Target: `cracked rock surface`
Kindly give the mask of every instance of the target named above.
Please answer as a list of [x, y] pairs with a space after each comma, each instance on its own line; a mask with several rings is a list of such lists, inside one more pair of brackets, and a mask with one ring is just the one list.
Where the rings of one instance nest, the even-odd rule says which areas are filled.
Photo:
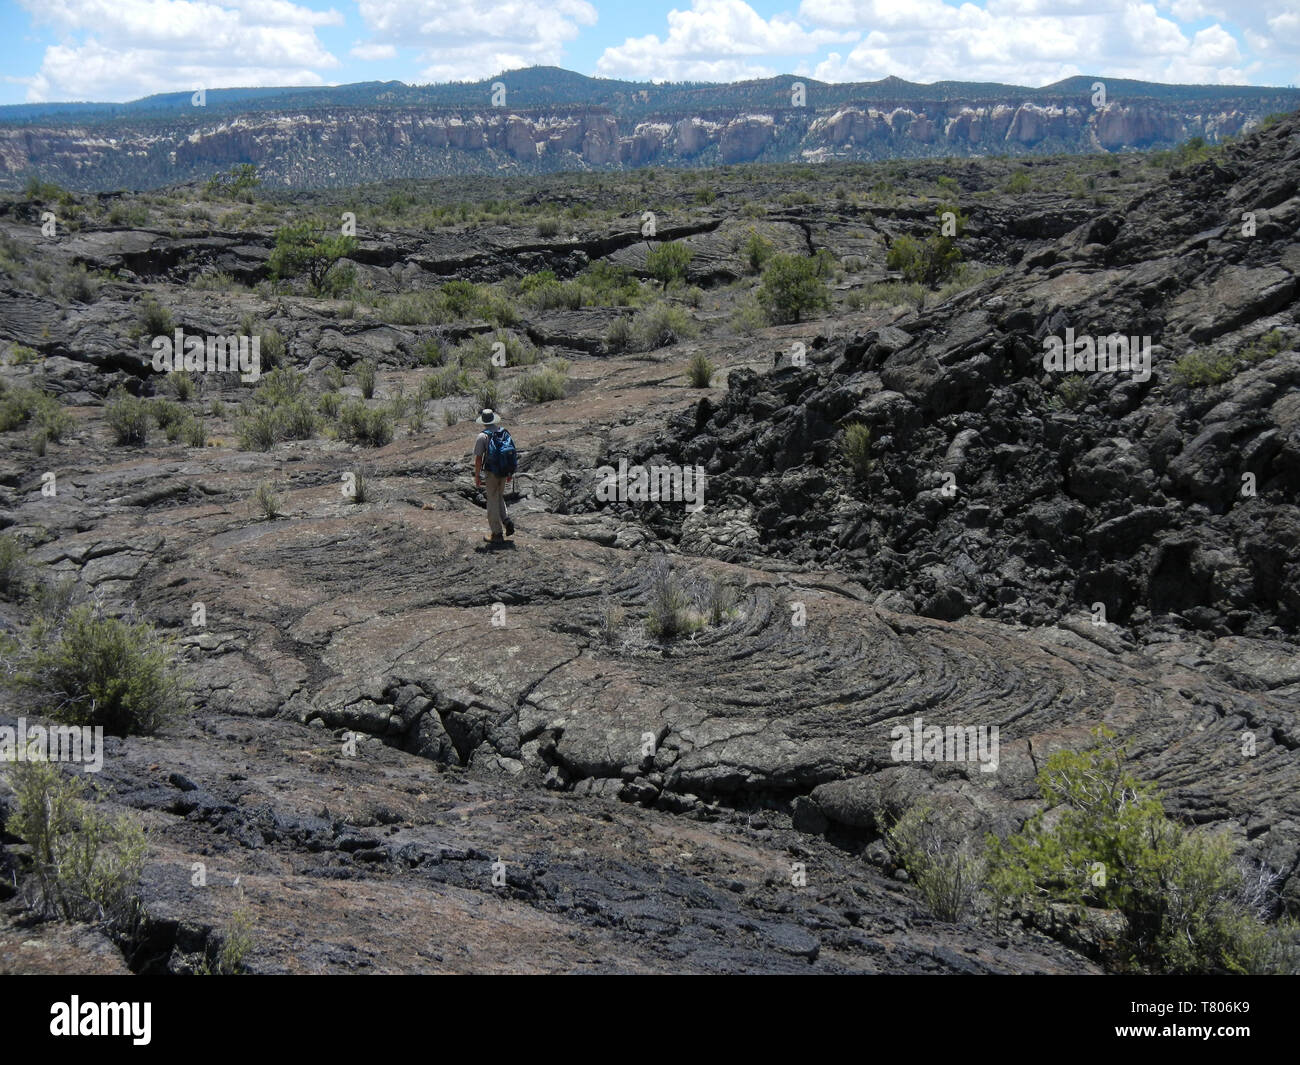
[[[1160, 359], [1150, 382], [1094, 381], [1091, 401], [1074, 412], [1052, 408], [1039, 342], [1067, 317], [1081, 331], [1154, 331], [1162, 344], [1243, 342], [1296, 324], [1299, 133], [1293, 119], [1115, 211], [1072, 203], [1039, 224], [994, 206], [979, 217], [982, 239], [1008, 248], [1009, 273], [938, 306], [686, 341], [640, 356], [607, 352], [593, 311], [540, 313], [519, 328], [573, 360], [566, 398], [506, 410], [523, 454], [510, 548], [486, 550], [482, 507], [469, 479], [470, 424], [430, 424], [365, 452], [334, 439], [282, 442], [266, 453], [237, 450], [233, 421], [239, 385], [223, 385], [232, 412], [209, 427], [213, 446], [114, 447], [104, 422], [104, 396], [117, 381], [147, 395], [156, 386], [128, 332], [134, 287], [185, 279], [192, 249], [159, 234], [79, 233], [60, 253], [136, 272], [69, 310], [13, 289], [0, 293], [4, 338], [42, 351], [44, 369], [6, 368], [12, 384], [42, 379], [76, 420], [71, 437], [37, 460], [7, 433], [0, 482], [3, 526], [46, 571], [118, 610], [132, 605], [177, 640], [198, 709], [156, 737], [111, 738], [100, 783], [106, 808], [136, 811], [151, 833], [141, 897], [147, 916], [134, 971], [183, 971], [240, 908], [253, 913], [255, 972], [1093, 972], [1092, 961], [1033, 930], [932, 920], [881, 852], [881, 818], [926, 800], [968, 835], [1014, 830], [1037, 805], [1035, 773], [1055, 749], [1082, 747], [1103, 723], [1129, 741], [1135, 772], [1161, 786], [1171, 815], [1220, 831], [1279, 871], [1285, 904], [1300, 907], [1300, 668], [1296, 664], [1300, 355], [1287, 345], [1210, 395], [1176, 391]], [[381, 396], [416, 392], [425, 373], [411, 357], [418, 329], [332, 316], [330, 301], [284, 297], [277, 311], [295, 361], [315, 384], [329, 362], [378, 361]], [[622, 458], [705, 465], [709, 496], [705, 510], [595, 503], [598, 468]], [[19, 971], [65, 971], [79, 952], [110, 971], [116, 960], [84, 929], [26, 928], [16, 902], [3, 902], [0, 957]], [[730, 588], [735, 603], [713, 624], [669, 642], [646, 635], [658, 567], [667, 559], [686, 586]], [[892, 735], [916, 720], [1000, 729], [997, 764], [896, 762]], [[213, 294], [170, 290], [179, 325], [214, 330], [253, 305], [251, 293]], [[510, 273], [509, 256], [485, 245], [424, 250], [423, 271], [445, 275]], [[214, 234], [200, 254], [257, 278], [270, 248], [266, 234]], [[864, 487], [847, 473], [835, 434], [855, 419], [871, 424], [879, 458]], [[713, 224], [696, 228], [699, 282], [743, 273]], [[1253, 206], [1268, 214], [1259, 244], [1238, 246], [1221, 222]], [[686, 386], [687, 362], [703, 349], [730, 378], [703, 392]], [[836, 226], [810, 207], [808, 228], [783, 221], [788, 237], [834, 243]], [[248, 503], [260, 482], [276, 484], [283, 516], [265, 521]], [[369, 498], [356, 504], [340, 493], [342, 475], [364, 468]], [[772, 364], [800, 337], [810, 348], [807, 367]], [[378, 270], [421, 259], [415, 247], [392, 246]], [[10, 692], [0, 697], [0, 726], [27, 712]], [[1257, 475], [1257, 497], [1234, 497], [1242, 471]], [[20, 608], [4, 601], [0, 626], [19, 626]], [[632, 243], [582, 253], [632, 257]], [[44, 470], [57, 471], [57, 495], [41, 494]], [[537, 251], [554, 269], [569, 250]]]

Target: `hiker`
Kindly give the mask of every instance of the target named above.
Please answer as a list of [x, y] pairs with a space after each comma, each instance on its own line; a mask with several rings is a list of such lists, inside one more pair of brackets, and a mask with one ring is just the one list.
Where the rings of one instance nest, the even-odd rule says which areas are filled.
[[475, 423], [483, 428], [474, 443], [474, 469], [476, 486], [485, 489], [490, 536], [485, 538], [486, 542], [495, 545], [504, 543], [504, 536], [513, 536], [514, 525], [507, 513], [504, 496], [507, 484], [512, 480], [517, 466], [517, 457], [514, 443], [508, 431], [504, 429], [500, 414], [489, 408], [484, 408]]

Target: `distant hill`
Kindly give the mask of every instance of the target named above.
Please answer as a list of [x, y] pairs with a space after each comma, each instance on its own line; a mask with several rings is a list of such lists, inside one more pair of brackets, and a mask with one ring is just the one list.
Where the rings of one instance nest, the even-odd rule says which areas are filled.
[[[145, 188], [202, 178], [237, 163], [255, 163], [271, 185], [321, 187], [389, 178], [455, 174], [625, 168], [654, 165], [694, 167], [729, 163], [1120, 150], [1170, 146], [1195, 135], [1212, 142], [1253, 128], [1265, 115], [1300, 109], [1300, 90], [1249, 86], [1184, 86], [1080, 75], [1039, 89], [988, 83], [940, 82], [923, 86], [892, 77], [873, 82], [831, 84], [788, 76], [725, 84], [636, 82], [590, 77], [553, 67], [532, 67], [476, 82], [413, 86], [398, 82], [369, 82], [330, 87], [209, 89], [200, 108], [188, 92], [160, 94], [127, 103], [53, 103], [0, 106], [0, 185], [14, 187], [33, 174], [78, 189]], [[1105, 85], [1105, 104], [1093, 105], [1096, 82]]]

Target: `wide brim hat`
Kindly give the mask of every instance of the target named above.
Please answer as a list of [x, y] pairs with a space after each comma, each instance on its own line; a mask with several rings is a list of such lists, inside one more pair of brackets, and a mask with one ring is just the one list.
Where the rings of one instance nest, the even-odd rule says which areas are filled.
[[495, 426], [502, 424], [502, 420], [499, 414], [488, 408], [484, 408], [475, 422], [475, 424], [486, 427]]

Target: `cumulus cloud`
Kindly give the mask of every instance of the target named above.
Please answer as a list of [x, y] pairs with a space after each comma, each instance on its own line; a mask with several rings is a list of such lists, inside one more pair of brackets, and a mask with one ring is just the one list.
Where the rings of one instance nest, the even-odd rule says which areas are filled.
[[[1264, 74], [1264, 81], [1295, 81], [1300, 41], [1300, 0], [991, 0], [801, 0], [795, 13], [763, 17], [745, 0], [684, 0], [649, 32], [610, 43], [596, 61], [594, 74], [637, 79], [731, 81], [791, 72], [830, 81], [873, 80], [892, 75], [920, 82], [955, 80], [1041, 85], [1079, 74], [1173, 82], [1242, 83]], [[317, 36], [321, 27], [343, 25], [339, 11], [313, 11], [300, 0], [18, 0], [31, 14], [34, 27], [53, 32], [35, 76], [5, 79], [25, 83], [28, 99], [129, 99], [155, 92], [251, 85], [315, 85], [341, 65]], [[357, 0], [356, 12], [365, 27], [344, 58], [366, 62], [399, 60], [422, 81], [472, 80], [531, 65], [566, 65], [565, 48], [598, 24], [596, 4], [623, 0]]]
[[505, 70], [534, 65], [563, 65], [564, 44], [576, 38], [583, 28], [597, 24], [597, 9], [585, 0], [359, 0], [358, 10], [370, 34], [369, 45], [419, 48], [420, 77], [428, 81], [475, 80]]
[[1241, 82], [1247, 76], [1239, 40], [1220, 23], [1189, 34], [1178, 22], [1173, 6], [1205, 17], [1214, 6], [1197, 0], [1161, 0], [1160, 5], [1142, 0], [992, 0], [984, 7], [950, 0], [802, 0], [798, 18], [810, 26], [835, 27], [861, 26], [868, 32], [848, 54], [832, 53], [814, 67], [814, 76], [828, 81], [873, 80], [892, 74], [912, 81], [965, 80], [1042, 86], [1080, 73], [1158, 81]]
[[249, 0], [19, 0], [32, 14], [34, 25], [55, 27], [64, 39], [46, 49], [39, 72], [26, 80], [28, 100], [41, 101], [55, 98], [126, 100], [156, 92], [239, 86], [321, 84], [320, 70], [338, 66], [338, 60], [322, 46], [315, 28], [343, 23], [338, 11], [318, 12], [286, 0], [253, 3]]
[[729, 80], [771, 76], [781, 69], [764, 60], [812, 54], [827, 45], [857, 39], [858, 31], [845, 32], [833, 27], [808, 30], [786, 14], [765, 19], [743, 0], [693, 0], [690, 10], [671, 10], [667, 16], [668, 26], [664, 39], [654, 34], [625, 40], [621, 45], [606, 49], [597, 62], [597, 72], [606, 76], [663, 80]]
[[392, 59], [398, 54], [395, 46], [388, 44], [366, 44], [357, 41], [348, 53], [355, 58], [365, 61]]

